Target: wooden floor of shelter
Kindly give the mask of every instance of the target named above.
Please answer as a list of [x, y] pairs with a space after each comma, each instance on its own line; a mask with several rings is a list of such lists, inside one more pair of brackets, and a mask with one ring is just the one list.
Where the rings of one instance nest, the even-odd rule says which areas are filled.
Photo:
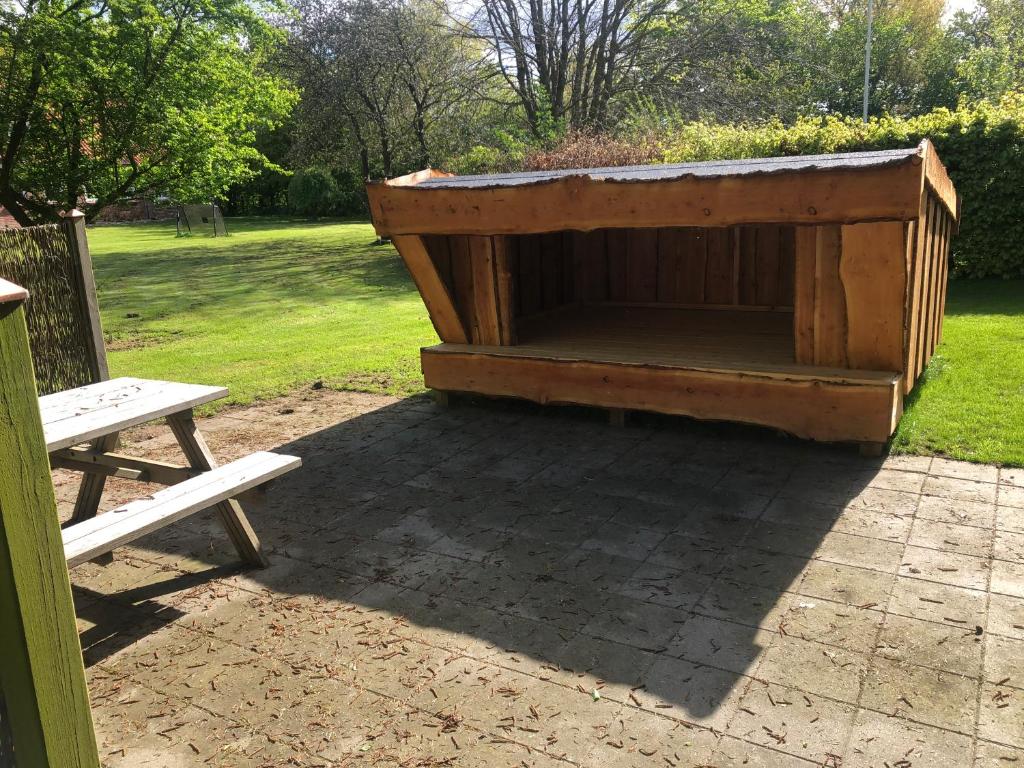
[[794, 361], [793, 318], [791, 311], [711, 310], [603, 304], [553, 310], [519, 320], [517, 345], [511, 346], [442, 344], [443, 349], [521, 357], [615, 363], [701, 370], [739, 372], [875, 382], [892, 380], [894, 373], [888, 372], [840, 369], [798, 364]]
[[[322, 390], [219, 414], [200, 423], [215, 453], [224, 460], [260, 448], [298, 454], [304, 467], [280, 480], [250, 517], [272, 560], [267, 570], [240, 570], [230, 544], [210, 516], [197, 516], [116, 551], [113, 565], [82, 564], [71, 572], [101, 754], [107, 766], [465, 766], [470, 767], [907, 766], [1001, 768], [1024, 761], [1024, 472], [921, 457], [861, 459], [847, 450], [782, 439], [758, 430], [648, 417], [624, 429], [609, 428], [598, 411], [475, 401], [444, 412], [422, 397], [403, 400]], [[126, 434], [131, 451], [171, 460], [174, 437], [157, 425]], [[121, 480], [110, 482], [105, 507], [139, 490]], [[57, 472], [61, 508], [68, 513], [76, 484]]]

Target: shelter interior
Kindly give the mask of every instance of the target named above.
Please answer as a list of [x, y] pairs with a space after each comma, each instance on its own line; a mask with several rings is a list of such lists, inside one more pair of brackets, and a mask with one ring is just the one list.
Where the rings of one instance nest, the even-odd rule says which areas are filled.
[[796, 365], [793, 320], [796, 226], [762, 225], [745, 227], [609, 229], [503, 236], [510, 297], [505, 338], [488, 339], [475, 300], [470, 236], [430, 236], [426, 238], [429, 254], [452, 297], [465, 328], [471, 329], [473, 344], [495, 342], [546, 355], [570, 354], [585, 359], [674, 366], [748, 369], [752, 366], [784, 367]]

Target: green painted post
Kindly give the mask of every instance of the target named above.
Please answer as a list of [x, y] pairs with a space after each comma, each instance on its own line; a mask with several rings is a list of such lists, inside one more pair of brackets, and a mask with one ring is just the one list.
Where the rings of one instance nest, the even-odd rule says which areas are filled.
[[99, 761], [70, 587], [33, 374], [23, 303], [28, 293], [13, 284], [0, 279], [0, 720], [0, 731], [0, 766], [18, 768], [98, 768]]

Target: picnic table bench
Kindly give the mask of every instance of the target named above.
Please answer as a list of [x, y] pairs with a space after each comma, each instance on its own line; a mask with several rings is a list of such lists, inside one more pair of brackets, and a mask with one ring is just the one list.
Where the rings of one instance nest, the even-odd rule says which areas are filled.
[[[107, 557], [113, 549], [202, 509], [214, 508], [242, 559], [251, 565], [267, 565], [260, 544], [238, 500], [256, 499], [269, 481], [301, 465], [300, 458], [261, 451], [220, 466], [194, 423], [192, 408], [227, 396], [226, 388], [128, 377], [110, 379], [83, 213], [70, 210], [61, 224], [32, 227], [0, 233], [0, 275], [27, 289], [25, 311], [43, 429], [51, 466], [83, 473], [71, 520], [64, 524], [62, 539], [68, 565]], [[184, 466], [118, 453], [120, 431], [165, 417], [186, 459]], [[168, 487], [97, 516], [106, 478], [120, 477]]]
[[[165, 489], [97, 516], [94, 509], [75, 517], [62, 533], [68, 566], [95, 558], [148, 533], [201, 510], [213, 507], [243, 559], [253, 564], [266, 564], [259, 543], [236, 498], [301, 465], [300, 458], [262, 451], [219, 466], [195, 424], [192, 408], [227, 396], [226, 388], [124, 377], [42, 396], [39, 401], [46, 443], [52, 466], [106, 478], [112, 476], [166, 485]], [[125, 429], [165, 417], [189, 464], [184, 466], [133, 457], [107, 450], [101, 441]]]

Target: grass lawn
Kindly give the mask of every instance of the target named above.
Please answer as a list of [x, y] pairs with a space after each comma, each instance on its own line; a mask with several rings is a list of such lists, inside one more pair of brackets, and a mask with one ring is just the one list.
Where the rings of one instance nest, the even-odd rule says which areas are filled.
[[88, 230], [112, 374], [223, 384], [230, 389], [229, 403], [245, 403], [282, 394], [320, 380], [328, 387], [400, 394], [421, 390], [418, 348], [438, 341], [421, 301], [393, 247], [376, 245], [372, 227], [365, 223], [318, 223], [280, 218], [228, 219], [229, 238], [176, 237], [174, 223], [101, 226]]
[[894, 450], [909, 453], [939, 453], [966, 460], [1024, 466], [1024, 280], [987, 281], [955, 281], [950, 284], [942, 341], [922, 380], [908, 398], [906, 411], [894, 440]]
[[[224, 384], [231, 390], [230, 403], [244, 403], [281, 394], [320, 380], [328, 387], [403, 394], [422, 390], [417, 349], [437, 340], [425, 310], [397, 255], [390, 246], [376, 246], [372, 228], [366, 223], [310, 222], [283, 218], [229, 219], [230, 238], [176, 238], [173, 224], [93, 227], [90, 237], [113, 374]], [[976, 281], [951, 284], [943, 340], [924, 379], [911, 396], [893, 446], [896, 452], [939, 453], [970, 460], [1024, 466], [1024, 281]]]

